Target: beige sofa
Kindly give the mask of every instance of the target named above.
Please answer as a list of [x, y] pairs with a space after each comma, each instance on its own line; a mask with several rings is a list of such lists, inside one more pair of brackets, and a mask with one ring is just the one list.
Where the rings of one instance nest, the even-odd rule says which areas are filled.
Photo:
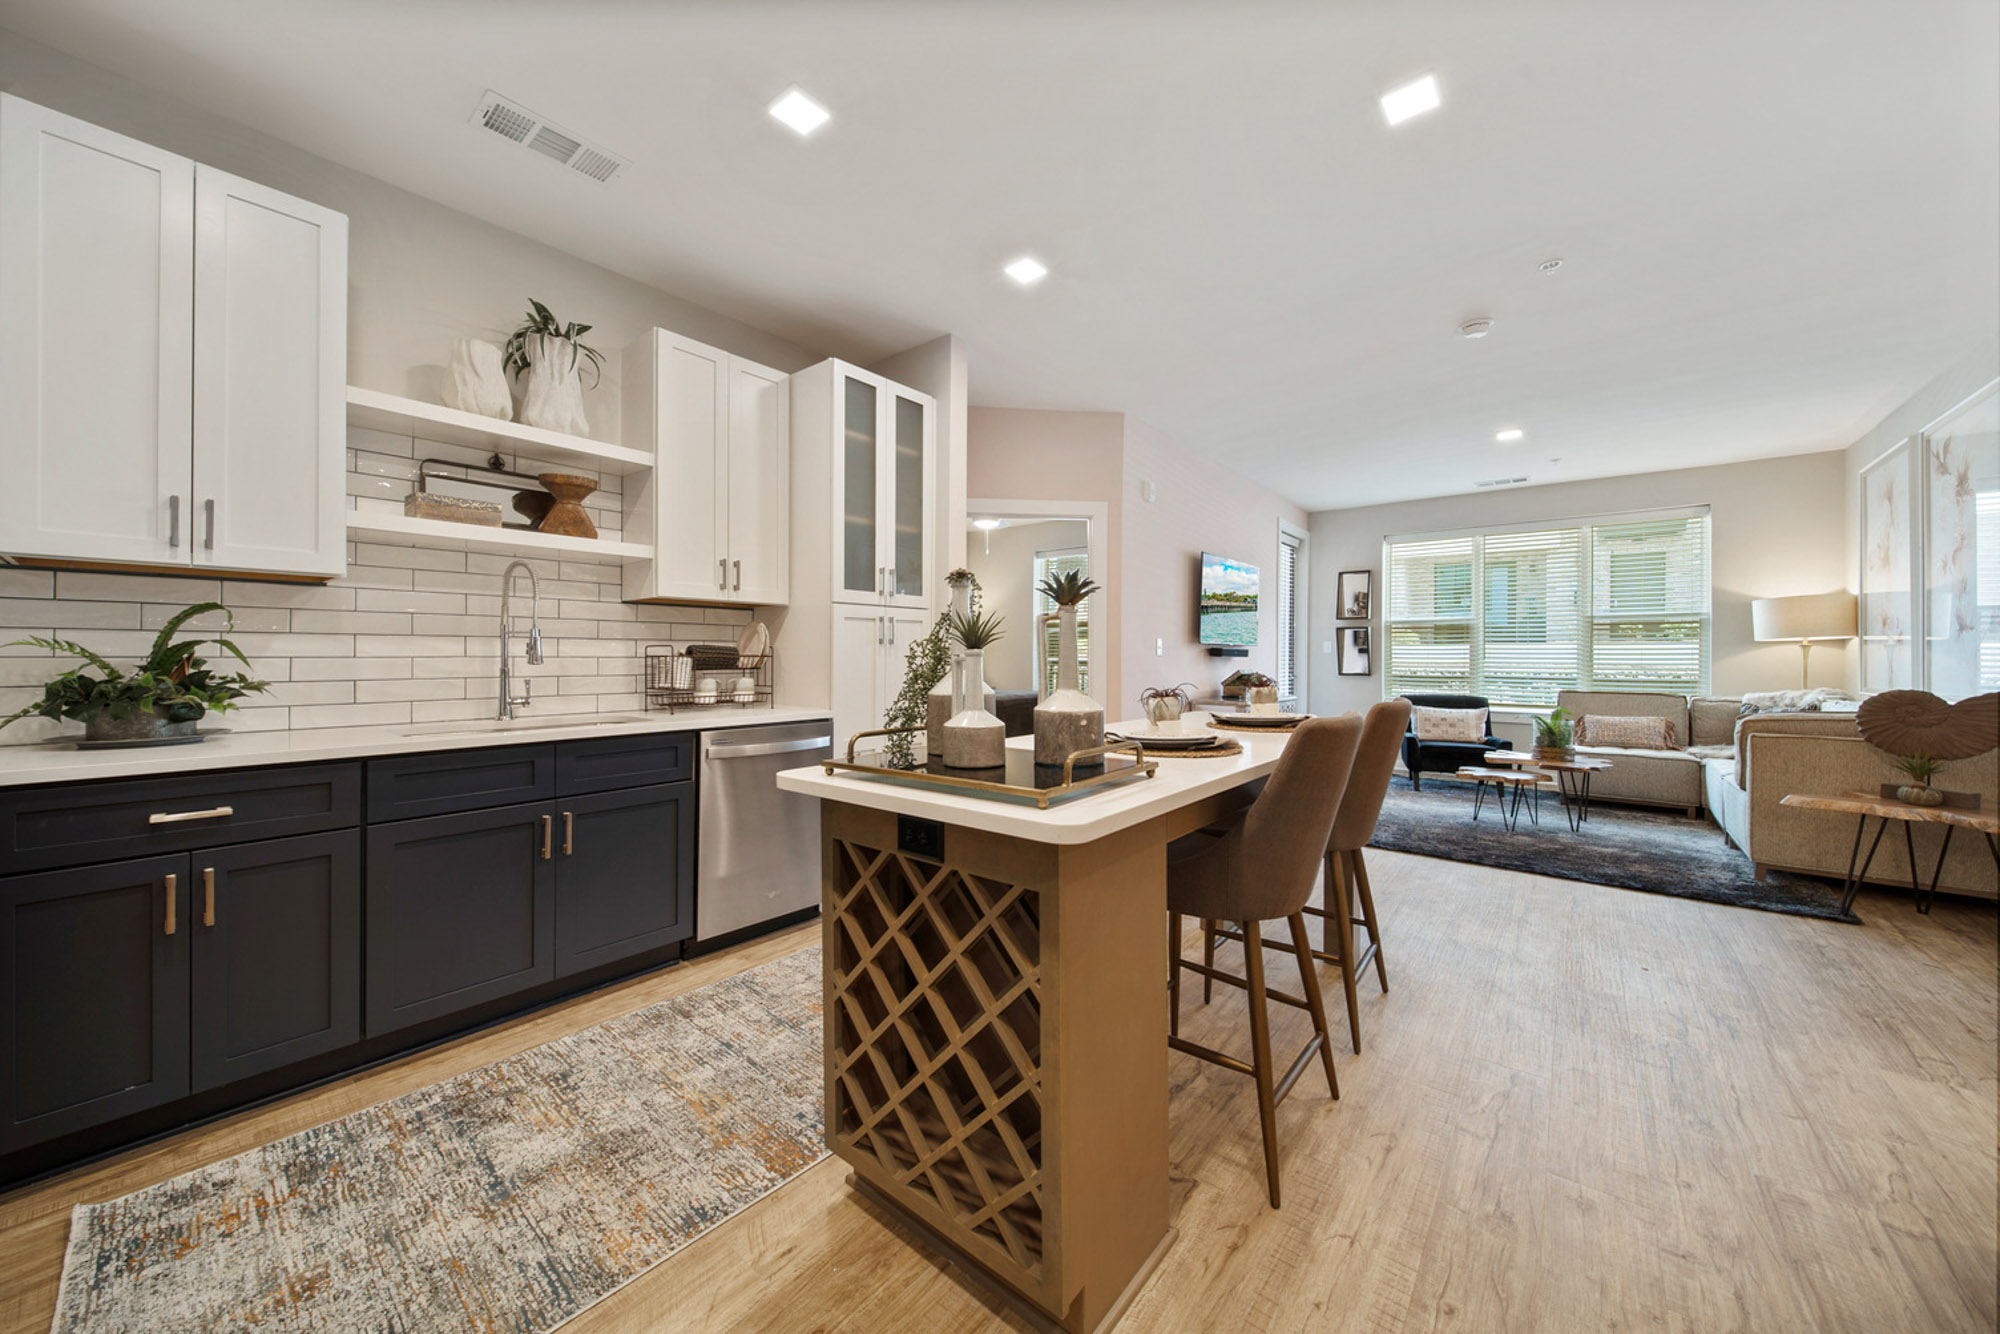
[[[1734, 757], [1708, 759], [1704, 765], [1705, 802], [1727, 838], [1751, 859], [1761, 880], [1767, 870], [1776, 869], [1844, 879], [1853, 849], [1857, 822], [1854, 816], [1782, 806], [1786, 794], [1839, 794], [1875, 791], [1900, 777], [1884, 755], [1861, 739], [1853, 714], [1757, 714], [1739, 721]], [[2000, 882], [1990, 850], [1978, 833], [1961, 829], [1953, 838], [1938, 884], [1939, 890], [1994, 898]], [[1979, 792], [1985, 810], [2000, 808], [2000, 765], [1989, 755], [1947, 766], [1937, 781], [1951, 790]], [[1878, 847], [1868, 877], [1870, 882], [1909, 887], [1910, 866], [1902, 829], [1893, 823]], [[1922, 878], [1927, 884], [1944, 831], [1936, 826], [1918, 825], [1911, 829]]]
[[1660, 693], [1591, 692], [1567, 690], [1559, 692], [1558, 705], [1573, 715], [1664, 717], [1671, 721], [1685, 749], [1649, 749], [1578, 745], [1579, 754], [1610, 760], [1613, 766], [1592, 776], [1591, 798], [1680, 808], [1695, 817], [1703, 810], [1704, 760], [1730, 748], [1741, 701], [1723, 697], [1697, 697]]

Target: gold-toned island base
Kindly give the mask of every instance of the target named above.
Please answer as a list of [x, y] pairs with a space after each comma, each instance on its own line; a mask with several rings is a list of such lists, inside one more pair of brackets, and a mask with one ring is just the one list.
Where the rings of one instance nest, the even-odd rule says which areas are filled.
[[826, 1131], [830, 1150], [851, 1166], [857, 1184], [1007, 1293], [1041, 1324], [1078, 1334], [1110, 1328], [1170, 1242], [1167, 1104], [1165, 851], [1170, 839], [1211, 823], [1245, 798], [1227, 793], [1089, 843], [1060, 847], [947, 824], [940, 862], [897, 852], [897, 815], [832, 801], [823, 801]]

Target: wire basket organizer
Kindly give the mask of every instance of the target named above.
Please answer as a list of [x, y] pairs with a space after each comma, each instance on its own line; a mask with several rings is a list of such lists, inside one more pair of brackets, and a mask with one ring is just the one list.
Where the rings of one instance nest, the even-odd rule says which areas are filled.
[[774, 653], [740, 654], [733, 644], [670, 642], [644, 646], [645, 675], [644, 696], [646, 710], [674, 712], [695, 708], [770, 706], [773, 699]]

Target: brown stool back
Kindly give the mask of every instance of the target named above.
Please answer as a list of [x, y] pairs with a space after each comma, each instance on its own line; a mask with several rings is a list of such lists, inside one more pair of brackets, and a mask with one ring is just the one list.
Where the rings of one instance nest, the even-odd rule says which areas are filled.
[[[1256, 801], [1229, 827], [1176, 841], [1169, 849], [1168, 880], [1171, 962], [1171, 1047], [1252, 1076], [1256, 1080], [1270, 1201], [1277, 1208], [1280, 1200], [1275, 1108], [1317, 1053], [1333, 1097], [1339, 1096], [1322, 1003], [1302, 914], [1325, 853], [1364, 727], [1359, 717], [1310, 720], [1293, 730], [1279, 763]], [[1179, 1037], [1180, 973], [1184, 969], [1248, 990], [1253, 1054], [1249, 1063]], [[1247, 976], [1242, 978], [1181, 958], [1182, 916], [1242, 923]], [[1302, 999], [1266, 989], [1261, 922], [1283, 918], [1289, 923], [1305, 993]], [[1281, 1078], [1273, 1079], [1267, 999], [1309, 1011], [1315, 1033]]]
[[[1406, 731], [1412, 706], [1409, 700], [1399, 698], [1374, 705], [1365, 717], [1353, 767], [1324, 854], [1324, 886], [1320, 908], [1306, 907], [1304, 911], [1324, 919], [1325, 949], [1314, 954], [1337, 965], [1342, 976], [1354, 1052], [1362, 1050], [1355, 978], [1373, 959], [1382, 991], [1387, 993], [1386, 968], [1381, 954], [1376, 912], [1362, 851], [1373, 835]], [[1363, 925], [1369, 935], [1366, 948], [1357, 952], [1354, 929]], [[1362, 914], [1354, 914], [1354, 899], [1358, 896]]]

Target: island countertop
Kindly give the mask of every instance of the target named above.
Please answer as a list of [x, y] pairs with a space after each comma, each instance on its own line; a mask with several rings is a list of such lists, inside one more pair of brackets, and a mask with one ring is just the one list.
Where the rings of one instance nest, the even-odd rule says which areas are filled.
[[[192, 745], [80, 750], [62, 741], [0, 746], [0, 787], [125, 778], [163, 777], [183, 773], [610, 737], [657, 732], [681, 732], [824, 720], [831, 724], [830, 710], [810, 708], [729, 708], [616, 715], [614, 721], [588, 714], [536, 718], [528, 715], [507, 723], [474, 721], [338, 728], [225, 733]], [[216, 725], [227, 727], [227, 715]]]
[[[1234, 729], [1217, 733], [1242, 745], [1241, 753], [1218, 757], [1158, 756], [1155, 774], [1084, 793], [1044, 809], [1008, 799], [960, 795], [944, 790], [843, 772], [828, 774], [818, 765], [780, 772], [777, 781], [783, 790], [872, 809], [919, 816], [946, 823], [1047, 844], [1068, 845], [1088, 843], [1204, 798], [1224, 793], [1269, 774], [1282, 754], [1289, 732], [1281, 730], [1267, 734]], [[1107, 725], [1107, 731], [1130, 734], [1148, 726], [1142, 719]], [[1032, 748], [1032, 736], [1009, 739], [1009, 748]]]

